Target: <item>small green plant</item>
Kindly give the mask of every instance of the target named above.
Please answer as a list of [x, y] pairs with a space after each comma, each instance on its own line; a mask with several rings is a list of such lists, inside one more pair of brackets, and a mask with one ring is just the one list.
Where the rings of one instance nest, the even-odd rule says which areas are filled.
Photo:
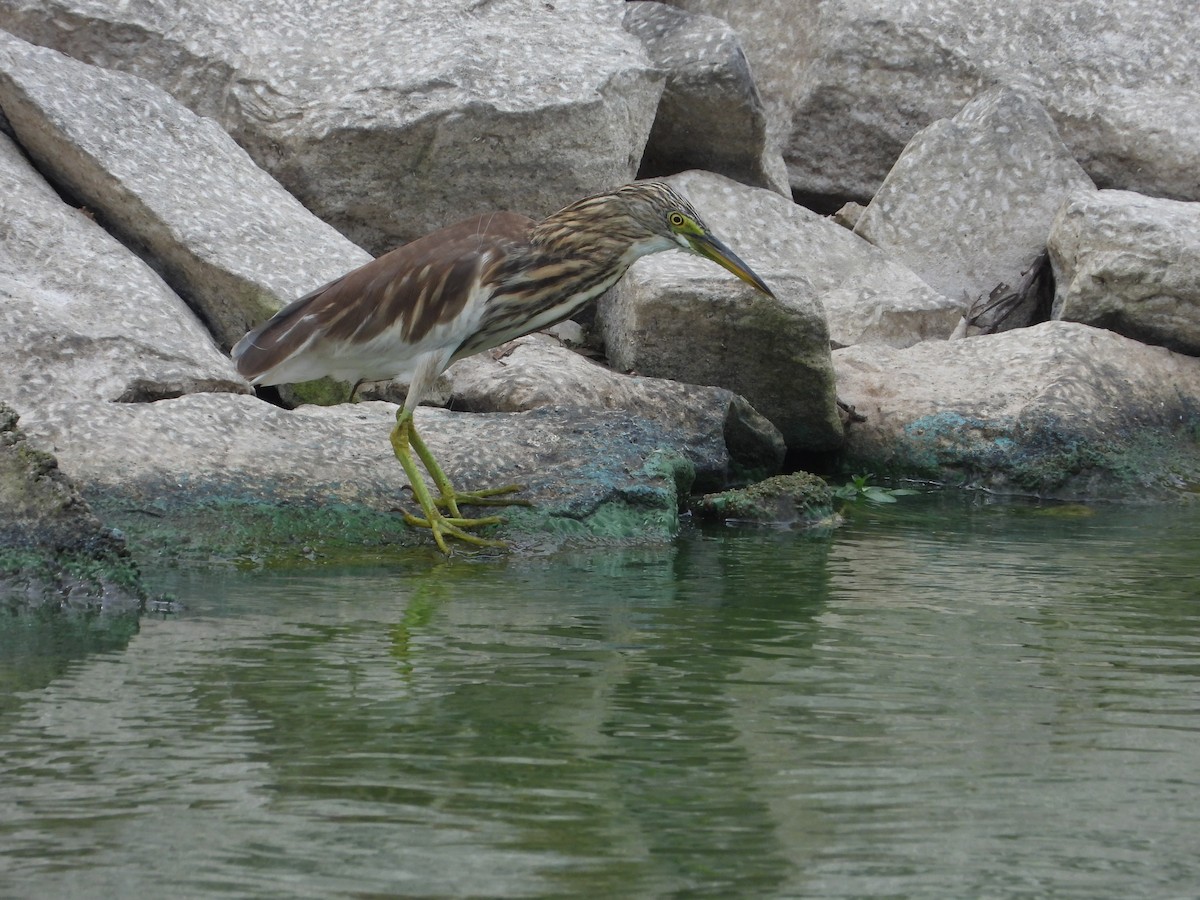
[[861, 500], [874, 503], [896, 503], [896, 497], [917, 494], [915, 490], [903, 488], [887, 488], [869, 483], [874, 476], [869, 474], [851, 476], [851, 480], [838, 488], [834, 489], [834, 496], [839, 499], [854, 502]]

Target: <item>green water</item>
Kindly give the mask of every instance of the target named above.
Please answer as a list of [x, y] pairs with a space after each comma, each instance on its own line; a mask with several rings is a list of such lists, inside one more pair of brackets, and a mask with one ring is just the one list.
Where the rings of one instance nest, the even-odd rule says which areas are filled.
[[1200, 886], [1200, 509], [1041, 509], [935, 496], [859, 512], [831, 537], [727, 528], [691, 533], [661, 548], [521, 559], [441, 561], [420, 550], [399, 564], [345, 571], [185, 573], [153, 579], [180, 599], [175, 613], [145, 616], [135, 634], [65, 632], [29, 625], [5, 637], [0, 715], [0, 895], [7, 897], [716, 897], [1111, 898], [1197, 897]]

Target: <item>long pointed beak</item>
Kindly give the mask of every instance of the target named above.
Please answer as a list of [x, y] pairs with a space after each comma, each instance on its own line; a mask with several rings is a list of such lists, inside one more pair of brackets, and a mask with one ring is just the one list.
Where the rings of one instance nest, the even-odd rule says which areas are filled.
[[688, 240], [693, 250], [700, 255], [715, 262], [734, 274], [740, 279], [752, 285], [767, 296], [774, 298], [775, 296], [769, 287], [751, 270], [749, 266], [718, 239], [708, 234], [688, 236]]

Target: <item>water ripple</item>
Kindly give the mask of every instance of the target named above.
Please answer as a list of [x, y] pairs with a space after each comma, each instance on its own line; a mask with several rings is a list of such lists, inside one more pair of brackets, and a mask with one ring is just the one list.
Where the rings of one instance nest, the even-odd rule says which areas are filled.
[[0, 708], [0, 860], [13, 896], [179, 895], [193, 897], [473, 896], [1066, 897], [1187, 896], [1200, 880], [1193, 844], [1200, 813], [1200, 600], [1195, 573], [1200, 513], [1103, 509], [1090, 512], [926, 500], [858, 513], [832, 538], [742, 528], [696, 532], [668, 547], [533, 560], [414, 562], [376, 571], [233, 574], [183, 572], [170, 587], [183, 600], [179, 616], [147, 619], [119, 645], [80, 650], [5, 676], [21, 685]]

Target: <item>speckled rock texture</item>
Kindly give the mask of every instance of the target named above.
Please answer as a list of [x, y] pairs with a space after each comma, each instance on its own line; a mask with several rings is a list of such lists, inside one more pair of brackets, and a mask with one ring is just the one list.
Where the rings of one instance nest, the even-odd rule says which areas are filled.
[[1030, 328], [950, 342], [929, 342], [901, 350], [860, 346], [834, 352], [840, 397], [866, 419], [850, 426], [842, 463], [846, 470], [927, 478], [952, 485], [1069, 499], [1111, 497], [1136, 500], [1172, 496], [1200, 485], [1200, 364], [1198, 360], [1075, 322], [1047, 322]]
[[1003, 85], [1034, 97], [1045, 106], [1069, 149], [1099, 186], [1188, 200], [1200, 200], [1200, 19], [1193, 4], [1167, 0], [1063, 0], [1050, 4], [1033, 0], [895, 0], [889, 3], [837, 0], [672, 0], [672, 5], [725, 18], [739, 33], [767, 106], [792, 130], [784, 148], [792, 187], [799, 197], [830, 199], [833, 209], [846, 199], [869, 200], [912, 135], [935, 120], [951, 116], [975, 95], [991, 87]]
[[665, 0], [672, 6], [695, 14], [712, 16], [727, 22], [734, 30], [750, 64], [767, 115], [768, 147], [782, 152], [790, 136], [796, 99], [803, 89], [806, 67], [814, 52], [811, 46], [822, 0]]
[[226, 351], [250, 328], [290, 301], [372, 258], [317, 218], [254, 163], [213, 120], [197, 117], [165, 92], [138, 77], [97, 68], [0, 33], [0, 101], [21, 144], [46, 176], [81, 201], [128, 245], [141, 250], [200, 315]]
[[[669, 180], [703, 201], [711, 217], [722, 221], [720, 231], [735, 248], [743, 247], [755, 257], [755, 269], [772, 286], [791, 279], [793, 289], [806, 283], [823, 307], [833, 347], [864, 343], [881, 343], [899, 348], [924, 340], [945, 338], [962, 313], [963, 301], [939, 293], [902, 264], [828, 218], [816, 215], [803, 207], [774, 198], [765, 192], [743, 189], [705, 173], [693, 171]], [[648, 258], [638, 264], [647, 269], [665, 260], [680, 262], [678, 253]]]
[[1057, 282], [1053, 317], [1092, 325], [1195, 356], [1200, 356], [1200, 203], [1157, 199], [1126, 191], [1086, 191], [1073, 194], [1055, 218], [1049, 248]]
[[136, 567], [131, 563], [122, 537], [102, 525], [51, 455], [33, 448], [18, 425], [19, 417], [12, 408], [0, 401], [0, 614], [50, 608], [76, 612], [137, 612], [145, 598]]
[[611, 364], [617, 369], [698, 384], [719, 384], [740, 394], [780, 429], [791, 449], [821, 451], [839, 446], [842, 432], [836, 411], [829, 345], [876, 341], [904, 346], [928, 337], [946, 338], [962, 313], [960, 305], [936, 293], [905, 268], [888, 260], [882, 252], [835, 224], [765, 190], [752, 189], [709, 173], [691, 172], [667, 179], [690, 199], [713, 230], [771, 286], [778, 299], [772, 301], [709, 262], [682, 253], [665, 253], [641, 259], [598, 306], [597, 320]]
[[67, 399], [138, 402], [199, 391], [248, 391], [248, 387], [190, 309], [163, 282], [158, 275], [99, 226], [85, 212], [66, 205], [9, 138], [0, 135], [0, 359], [0, 395], [25, 412], [52, 400]]
[[[113, 4], [104, 0], [0, 0], [0, 19], [9, 32], [88, 62], [137, 74], [162, 87], [199, 115], [212, 117], [308, 208], [374, 255], [473, 213], [506, 208], [532, 215], [545, 215], [584, 195], [630, 180], [636, 173], [665, 77], [650, 65], [640, 42], [622, 28], [622, 0], [558, 0], [548, 4], [521, 0], [383, 0], [367, 4], [352, 0], [182, 0], [172, 3]], [[537, 160], [538, 180], [529, 180], [530, 161]]]
[[[1015, 287], [1044, 251], [1052, 222], [1060, 205], [1070, 193], [1094, 186], [1062, 143], [1052, 122], [1038, 102], [1000, 87], [978, 95], [951, 119], [936, 121], [912, 139], [857, 222], [854, 232], [887, 252], [890, 257], [908, 267], [942, 295], [975, 302], [990, 295], [1000, 284]], [[1032, 320], [1034, 302], [1007, 316], [999, 330], [1026, 325]]]
[[470, 412], [518, 412], [541, 408], [624, 411], [682, 436], [676, 447], [695, 467], [695, 490], [704, 490], [774, 474], [780, 470], [786, 448], [780, 431], [740, 396], [722, 388], [684, 384], [670, 380], [621, 375], [566, 348], [549, 336], [537, 334], [518, 339], [493, 351], [458, 361], [446, 374], [451, 380], [449, 407]]
[[654, 64], [667, 72], [667, 80], [641, 164], [640, 177], [657, 177], [691, 169], [708, 170], [752, 186], [768, 188], [790, 197], [786, 168], [777, 145], [769, 145], [766, 113], [746, 57], [735, 32], [725, 21], [711, 16], [692, 14], [660, 2], [628, 2], [624, 20], [626, 28], [641, 40]]
[[[204, 508], [218, 511], [230, 532], [235, 531], [241, 518], [269, 508], [287, 511], [289, 530], [256, 538], [276, 551], [283, 537], [313, 544], [346, 541], [344, 530], [373, 510], [370, 539], [380, 544], [402, 545], [427, 541], [427, 533], [406, 527], [397, 510], [416, 508], [389, 442], [397, 406], [379, 402], [284, 410], [250, 396], [208, 393], [148, 404], [107, 406], [89, 401], [42, 406], [24, 420], [30, 441], [53, 451], [87, 497], [121, 527], [136, 531], [138, 518], [186, 522]], [[497, 534], [523, 548], [568, 539], [666, 539], [678, 529], [678, 512], [695, 474], [681, 450], [686, 438], [668, 428], [624, 411], [539, 409], [524, 413], [472, 414], [422, 407], [414, 417], [423, 437], [456, 486], [466, 489], [521, 483], [534, 507], [502, 510], [509, 522]]]

